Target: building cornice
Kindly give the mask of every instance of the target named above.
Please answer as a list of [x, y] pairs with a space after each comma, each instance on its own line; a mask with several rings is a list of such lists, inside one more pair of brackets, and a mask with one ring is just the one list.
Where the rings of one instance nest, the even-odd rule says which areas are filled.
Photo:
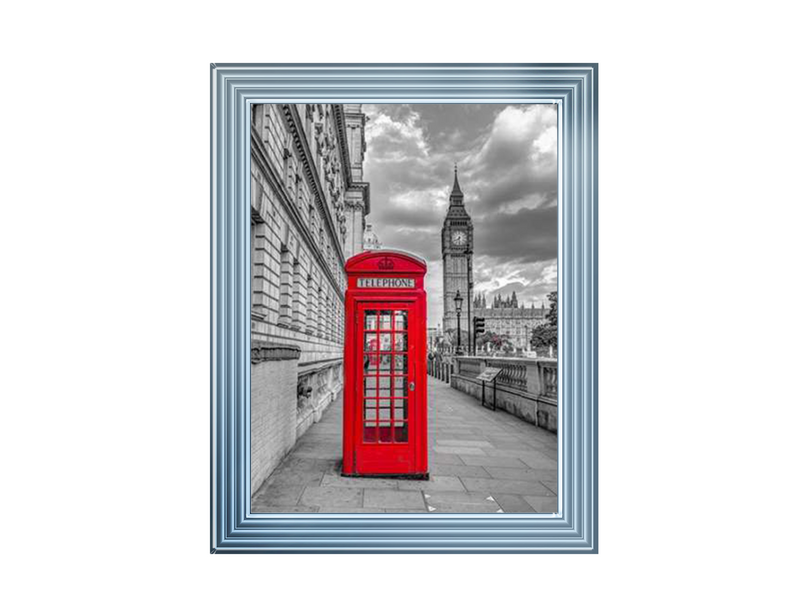
[[342, 243], [338, 235], [337, 229], [328, 206], [326, 197], [314, 159], [305, 136], [301, 118], [295, 105], [285, 104], [282, 107], [289, 125], [294, 135], [294, 140], [308, 179], [332, 238], [335, 243], [335, 249], [341, 264], [345, 264], [345, 257], [343, 252]]
[[347, 184], [347, 188], [352, 185], [351, 172], [351, 159], [348, 147], [348, 140], [345, 123], [343, 107], [339, 104], [332, 105], [338, 132], [339, 144], [342, 159], [341, 164], [341, 168], [343, 180]]
[[363, 199], [363, 203], [365, 210], [364, 214], [367, 215], [370, 213], [371, 206], [370, 205], [370, 184], [367, 182], [352, 182], [347, 190], [350, 191], [359, 191], [361, 194]]
[[[368, 182], [357, 182], [353, 181], [351, 173], [351, 157], [349, 152], [345, 113], [342, 105], [333, 105], [334, 112], [339, 135], [339, 139], [342, 157], [346, 160], [341, 162], [342, 173], [344, 178], [344, 182], [347, 182], [347, 190], [359, 190], [363, 195], [364, 199], [365, 215], [370, 214], [370, 187]], [[365, 124], [365, 116], [361, 113], [364, 122]]]
[[258, 364], [262, 362], [271, 361], [299, 360], [301, 353], [300, 346], [286, 344], [275, 344], [262, 341], [251, 340], [251, 364]]

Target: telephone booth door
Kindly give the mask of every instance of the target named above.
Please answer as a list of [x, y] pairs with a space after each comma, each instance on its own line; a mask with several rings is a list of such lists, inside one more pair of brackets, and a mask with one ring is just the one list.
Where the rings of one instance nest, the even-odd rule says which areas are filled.
[[[388, 476], [427, 478], [426, 302], [423, 287], [423, 266], [420, 277], [406, 272], [401, 276], [385, 273], [381, 276], [350, 277], [350, 287], [347, 291], [347, 317], [344, 365], [345, 378], [344, 399], [344, 455], [343, 474], [355, 476]], [[366, 252], [349, 260], [347, 271], [362, 259], [364, 270], [372, 258], [384, 252]], [[411, 267], [397, 259], [397, 265]]]
[[356, 464], [357, 473], [407, 474], [413, 470], [413, 453], [411, 439], [411, 424], [420, 419], [411, 412], [416, 408], [415, 352], [409, 327], [416, 318], [411, 303], [367, 303], [358, 303], [360, 340], [363, 344], [360, 396], [360, 415], [358, 429]]

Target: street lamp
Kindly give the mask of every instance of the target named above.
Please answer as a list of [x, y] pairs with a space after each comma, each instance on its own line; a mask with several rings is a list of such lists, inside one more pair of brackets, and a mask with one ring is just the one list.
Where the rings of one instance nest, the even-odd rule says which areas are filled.
[[459, 291], [455, 294], [454, 300], [457, 316], [457, 328], [458, 334], [456, 355], [460, 354], [461, 345], [460, 322], [460, 318], [463, 299]]
[[[471, 311], [474, 300], [469, 300], [469, 303], [467, 307], [467, 323], [468, 339], [469, 337], [467, 355], [474, 355], [474, 348], [472, 342], [471, 315]], [[464, 252], [466, 257], [467, 275], [467, 300], [469, 295], [472, 290], [472, 284], [471, 279], [472, 275], [471, 268], [471, 251], [468, 247]]]

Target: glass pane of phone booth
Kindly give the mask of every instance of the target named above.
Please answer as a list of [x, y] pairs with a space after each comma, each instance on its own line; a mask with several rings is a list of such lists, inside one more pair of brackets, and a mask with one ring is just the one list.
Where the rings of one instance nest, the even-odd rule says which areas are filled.
[[363, 316], [364, 346], [363, 379], [363, 442], [383, 444], [408, 443], [408, 385], [409, 381], [408, 342], [408, 310], [365, 310]]

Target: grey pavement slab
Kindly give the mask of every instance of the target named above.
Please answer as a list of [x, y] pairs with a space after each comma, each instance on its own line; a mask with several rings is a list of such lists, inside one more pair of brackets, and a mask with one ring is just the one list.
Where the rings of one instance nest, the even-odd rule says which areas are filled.
[[491, 456], [467, 455], [460, 455], [460, 457], [464, 463], [464, 464], [472, 466], [495, 467], [514, 467], [523, 469], [528, 467], [519, 459], [514, 457], [501, 456], [503, 457]]
[[551, 490], [554, 495], [557, 495], [558, 491], [558, 486], [557, 481], [553, 481], [545, 480], [541, 482], [544, 486], [545, 486]]
[[315, 506], [267, 506], [255, 505], [252, 502], [252, 512], [255, 513], [319, 513], [321, 512], [319, 508]]
[[414, 509], [426, 510], [422, 493], [419, 491], [399, 491], [377, 490], [365, 490], [364, 506], [368, 507]]
[[[364, 490], [359, 488], [354, 488], [330, 486], [309, 486], [304, 489], [300, 499], [300, 504], [305, 506], [310, 505], [334, 507], [363, 507], [363, 500]], [[383, 505], [373, 505], [380, 507]]]
[[319, 470], [302, 471], [289, 469], [273, 473], [268, 479], [266, 483], [270, 487], [301, 485], [320, 485], [325, 471]]
[[296, 506], [303, 491], [306, 486], [300, 485], [287, 485], [274, 487], [267, 486], [260, 489], [252, 502], [252, 510], [255, 510], [255, 504], [261, 506]]
[[447, 464], [443, 465], [435, 465], [431, 467], [431, 474], [435, 476], [459, 476], [482, 477], [491, 477], [487, 471], [482, 466], [470, 466], [454, 464], [455, 465]]
[[464, 477], [459, 479], [461, 479], [468, 492], [483, 492], [511, 494], [549, 495], [552, 493], [546, 486], [539, 482], [520, 480], [496, 479], [491, 479]]
[[497, 494], [493, 496], [494, 500], [498, 503], [505, 513], [532, 513], [536, 511], [526, 502], [522, 495], [512, 494]]
[[464, 463], [458, 455], [456, 454], [431, 453], [429, 456], [429, 460], [431, 463], [442, 464], [456, 464], [463, 465]]
[[521, 455], [517, 457], [530, 468], [536, 470], [552, 470], [557, 472], [558, 464], [556, 459], [552, 459], [545, 455], [538, 453], [533, 453], [535, 454]]
[[469, 492], [458, 492], [445, 491], [441, 492], [425, 493], [425, 501], [429, 504], [463, 503], [472, 504], [486, 504], [493, 501], [493, 497], [489, 493]]
[[462, 492], [466, 490], [459, 478], [454, 476], [433, 476], [428, 480], [399, 480], [399, 489], [407, 491], [414, 490], [421, 490], [426, 492], [441, 491], [458, 491]]
[[479, 401], [431, 377], [428, 381], [429, 415], [428, 435], [430, 480], [408, 480], [392, 478], [365, 478], [345, 477], [340, 474], [342, 450], [342, 405], [339, 399], [324, 412], [321, 421], [311, 426], [272, 474], [252, 496], [252, 511], [258, 513], [443, 513], [552, 512], [557, 490], [557, 439], [555, 435], [502, 411], [493, 412], [480, 406]]
[[438, 439], [438, 445], [440, 446], [465, 448], [486, 447], [495, 447], [495, 445], [486, 440], [478, 439], [474, 440], [466, 439]]
[[401, 480], [376, 478], [345, 477], [340, 475], [324, 475], [321, 484], [322, 486], [347, 487], [365, 489], [398, 489], [400, 484]]
[[545, 480], [554, 481], [557, 476], [556, 470], [548, 471], [542, 470], [538, 471], [526, 468], [496, 467], [486, 467], [485, 469], [492, 478], [499, 479], [510, 479], [532, 481], [536, 482]]
[[464, 447], [444, 446], [436, 445], [434, 449], [436, 453], [464, 455], [484, 455], [485, 453], [483, 449], [479, 447]]
[[522, 498], [533, 508], [535, 512], [542, 513], [557, 513], [557, 507], [558, 501], [557, 497], [530, 496], [526, 495]]
[[318, 509], [318, 513], [345, 513], [349, 514], [354, 513], [385, 513], [385, 510], [381, 508], [350, 507], [335, 507], [323, 506]]
[[502, 511], [498, 504], [494, 502], [489, 502], [482, 504], [452, 502], [448, 502], [432, 506], [428, 506], [428, 512], [437, 514], [440, 513], [497, 513]]

